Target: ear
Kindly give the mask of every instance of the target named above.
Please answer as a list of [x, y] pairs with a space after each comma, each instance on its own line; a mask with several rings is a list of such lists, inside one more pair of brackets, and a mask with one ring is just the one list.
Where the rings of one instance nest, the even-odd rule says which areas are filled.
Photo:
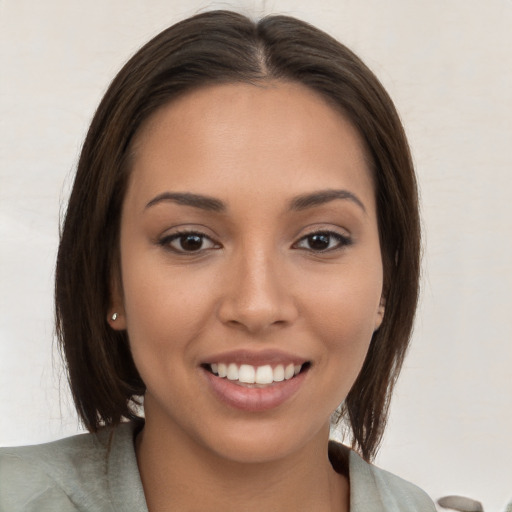
[[111, 304], [107, 312], [107, 321], [111, 328], [118, 331], [126, 330], [126, 318], [124, 306], [124, 301], [119, 280], [113, 279], [111, 286]]
[[385, 305], [386, 301], [384, 297], [382, 295], [381, 297], [377, 313], [375, 320], [375, 329], [373, 330], [377, 331], [380, 327], [383, 321], [385, 312]]
[[119, 331], [126, 330], [126, 318], [124, 312], [124, 310], [120, 312], [120, 308], [111, 307], [107, 315], [107, 321], [112, 329]]

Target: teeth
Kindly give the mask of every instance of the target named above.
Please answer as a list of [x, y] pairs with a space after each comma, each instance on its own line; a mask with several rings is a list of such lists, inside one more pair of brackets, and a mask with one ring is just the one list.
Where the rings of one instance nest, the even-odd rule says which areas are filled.
[[240, 366], [238, 379], [240, 382], [247, 383], [255, 383], [256, 373], [254, 367], [249, 365], [244, 364]]
[[291, 379], [294, 375], [294, 372], [295, 368], [293, 364], [288, 364], [290, 365], [287, 365], [284, 371], [284, 378], [287, 380]]
[[274, 367], [273, 376], [273, 380], [276, 382], [280, 382], [284, 380], [284, 378], [285, 374], [283, 365], [278, 365], [275, 369]]
[[238, 380], [239, 376], [238, 366], [234, 363], [230, 363], [227, 369], [227, 379], [230, 380]]
[[259, 384], [269, 384], [273, 382], [273, 371], [271, 366], [269, 365], [264, 365], [266, 366], [261, 366], [257, 368], [255, 382]]
[[[218, 375], [223, 378], [227, 376], [227, 368], [226, 364], [220, 363], [218, 365]], [[213, 372], [213, 368], [212, 366], [212, 370]]]
[[222, 378], [226, 378], [232, 381], [238, 381], [242, 383], [253, 384], [270, 384], [274, 382], [280, 382], [291, 379], [301, 371], [302, 365], [295, 365], [291, 363], [285, 366], [280, 364], [273, 368], [269, 365], [255, 367], [247, 364], [243, 364], [239, 366], [235, 363], [231, 363], [228, 365], [224, 363], [212, 363], [210, 366], [212, 372]]

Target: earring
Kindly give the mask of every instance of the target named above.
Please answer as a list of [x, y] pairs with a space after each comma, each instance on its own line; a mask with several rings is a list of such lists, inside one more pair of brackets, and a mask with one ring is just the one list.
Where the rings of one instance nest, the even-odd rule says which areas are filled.
[[112, 322], [113, 321], [116, 321], [118, 317], [118, 314], [115, 312], [114, 312], [111, 317]]

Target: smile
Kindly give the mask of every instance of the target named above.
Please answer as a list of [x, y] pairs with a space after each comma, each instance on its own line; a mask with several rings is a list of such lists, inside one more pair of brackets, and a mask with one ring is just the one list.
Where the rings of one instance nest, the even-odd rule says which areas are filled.
[[238, 352], [215, 358], [216, 363], [204, 363], [200, 365], [210, 389], [214, 396], [224, 404], [231, 408], [253, 413], [271, 410], [287, 403], [301, 388], [311, 367], [311, 362], [285, 356], [281, 354], [273, 353], [255, 355], [244, 352]]
[[259, 366], [255, 366], [247, 364], [225, 363], [213, 363], [207, 366], [213, 374], [231, 381], [236, 381], [240, 384], [252, 384], [262, 386], [284, 381], [289, 380], [298, 375], [302, 369], [307, 367], [310, 363], [300, 364], [289, 363], [287, 364], [279, 364], [273, 367], [269, 364]]

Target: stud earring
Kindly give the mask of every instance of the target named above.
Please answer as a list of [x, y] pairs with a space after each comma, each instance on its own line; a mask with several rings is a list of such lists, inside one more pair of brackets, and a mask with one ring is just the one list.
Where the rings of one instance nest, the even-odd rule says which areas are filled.
[[118, 315], [116, 312], [112, 314], [111, 319], [112, 321], [116, 321], [118, 317]]

